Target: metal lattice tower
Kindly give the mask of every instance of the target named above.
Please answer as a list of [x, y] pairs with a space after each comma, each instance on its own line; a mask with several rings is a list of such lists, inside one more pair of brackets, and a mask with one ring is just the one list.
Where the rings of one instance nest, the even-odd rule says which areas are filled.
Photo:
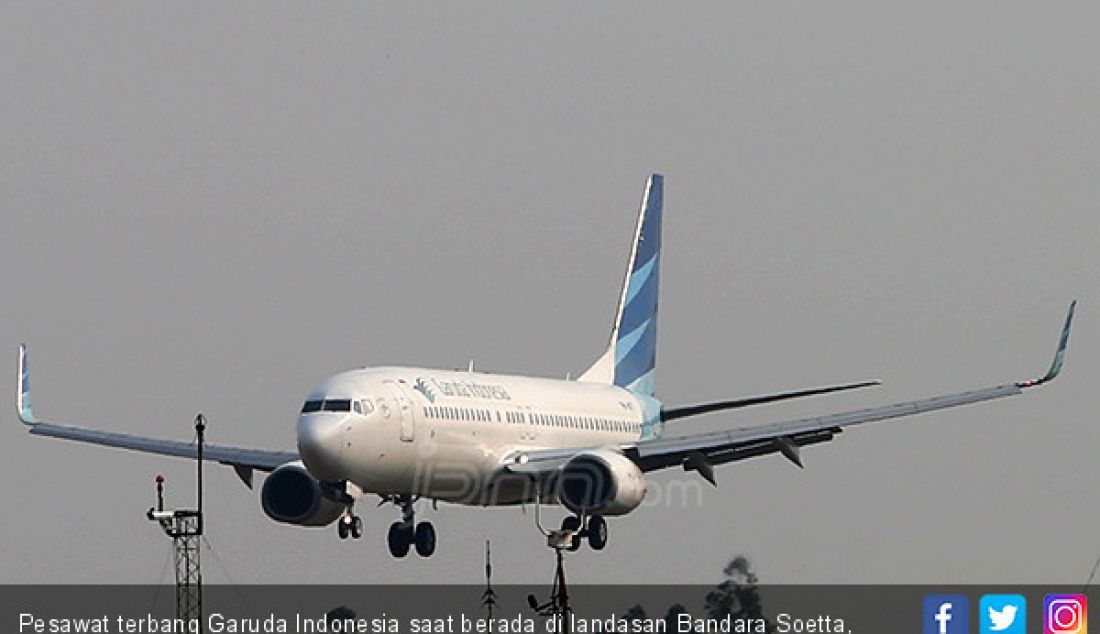
[[548, 538], [549, 545], [555, 550], [556, 560], [555, 574], [550, 597], [546, 603], [540, 604], [534, 595], [528, 595], [528, 601], [532, 610], [543, 616], [548, 616], [556, 620], [558, 625], [556, 631], [560, 634], [571, 634], [571, 624], [572, 610], [566, 582], [563, 552], [568, 546], [572, 535], [555, 530]]
[[487, 618], [490, 622], [493, 617], [493, 611], [496, 604], [496, 593], [492, 586], [491, 577], [492, 573], [490, 543], [489, 540], [486, 540], [486, 562], [485, 566], [486, 580], [486, 589], [483, 593], [482, 598], [482, 605], [486, 608]]
[[195, 428], [197, 436], [197, 510], [181, 509], [169, 511], [164, 510], [164, 476], [158, 475], [156, 479], [157, 493], [157, 507], [149, 509], [147, 516], [149, 520], [158, 522], [165, 533], [173, 539], [176, 583], [176, 618], [187, 624], [196, 623], [198, 634], [204, 632], [202, 604], [202, 579], [200, 561], [200, 545], [203, 533], [202, 494], [203, 489], [202, 470], [205, 424], [205, 417], [200, 413], [195, 420]]

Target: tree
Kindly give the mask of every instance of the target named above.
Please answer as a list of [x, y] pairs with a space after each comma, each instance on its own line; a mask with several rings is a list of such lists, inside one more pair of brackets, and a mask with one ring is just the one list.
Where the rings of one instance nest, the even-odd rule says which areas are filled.
[[686, 608], [683, 604], [677, 603], [669, 607], [664, 619], [666, 626], [666, 632], [681, 632], [678, 628], [679, 616], [681, 614], [688, 613]]
[[[721, 618], [727, 615], [732, 615], [734, 619], [765, 619], [757, 585], [758, 581], [756, 574], [752, 572], [749, 560], [743, 556], [737, 556], [723, 570], [726, 579], [713, 590], [707, 594], [704, 605], [707, 614], [713, 618]], [[769, 621], [767, 628], [769, 632], [774, 630], [772, 625]]]
[[639, 604], [636, 604], [624, 613], [624, 617], [627, 621], [640, 620], [646, 619], [646, 613], [643, 607]]
[[[738, 556], [729, 562], [723, 570], [725, 579], [706, 595], [703, 608], [710, 618], [721, 619], [729, 615], [735, 620], [763, 620], [767, 632], [774, 632], [774, 625], [766, 619], [758, 589], [758, 576], [752, 571], [750, 561], [745, 556]], [[664, 618], [667, 632], [678, 632], [679, 615], [689, 612], [683, 604], [677, 603], [669, 607]], [[623, 615], [628, 620], [646, 618], [646, 611], [640, 604], [636, 604]]]

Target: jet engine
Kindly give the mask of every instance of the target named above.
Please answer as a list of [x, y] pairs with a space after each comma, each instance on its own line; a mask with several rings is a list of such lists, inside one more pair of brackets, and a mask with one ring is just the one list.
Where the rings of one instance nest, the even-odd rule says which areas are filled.
[[558, 489], [558, 498], [565, 507], [576, 513], [586, 512], [608, 515], [621, 515], [630, 512], [640, 504], [646, 492], [645, 476], [636, 464], [620, 453], [611, 449], [597, 449], [579, 454], [568, 461], [562, 469]]
[[262, 508], [269, 517], [280, 522], [303, 526], [323, 526], [333, 523], [344, 511], [344, 505], [324, 494], [321, 482], [311, 475], [300, 460], [282, 465], [267, 476], [262, 486], [261, 497]]

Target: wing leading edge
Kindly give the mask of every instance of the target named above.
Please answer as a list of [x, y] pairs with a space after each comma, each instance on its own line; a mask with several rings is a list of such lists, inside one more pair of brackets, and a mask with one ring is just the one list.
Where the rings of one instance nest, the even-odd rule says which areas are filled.
[[[174, 457], [196, 458], [198, 448], [192, 443], [98, 430], [41, 421], [34, 416], [31, 405], [26, 345], [20, 345], [16, 408], [21, 421], [28, 426], [31, 434]], [[270, 471], [285, 463], [298, 460], [298, 453], [292, 452], [254, 449], [206, 444], [204, 448], [204, 459], [233, 466], [237, 473], [246, 484], [251, 485], [251, 469]]]
[[695, 470], [714, 485], [713, 466], [757, 456], [779, 452], [801, 468], [800, 447], [830, 441], [846, 427], [898, 418], [1016, 395], [1028, 388], [1044, 384], [1056, 378], [1062, 369], [1076, 304], [1076, 300], [1070, 305], [1051, 367], [1041, 378], [919, 400], [817, 417], [799, 419], [760, 426], [657, 439], [623, 447], [624, 453], [635, 461], [644, 472], [680, 465], [686, 470]]
[[[1070, 304], [1052, 366], [1042, 378], [1009, 383], [991, 387], [884, 406], [815, 417], [805, 418], [758, 426], [662, 438], [620, 446], [621, 451], [647, 472], [677, 466], [689, 471], [696, 471], [712, 484], [716, 484], [713, 466], [778, 452], [801, 468], [800, 447], [829, 441], [849, 426], [877, 422], [1017, 395], [1029, 388], [1044, 384], [1056, 378], [1062, 369], [1076, 304], [1075, 300]], [[563, 450], [519, 452], [505, 468], [509, 471], [537, 477], [551, 474], [569, 461]]]

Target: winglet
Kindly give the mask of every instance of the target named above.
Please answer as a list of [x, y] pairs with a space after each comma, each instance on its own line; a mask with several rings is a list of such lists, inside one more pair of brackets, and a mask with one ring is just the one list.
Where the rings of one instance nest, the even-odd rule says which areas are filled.
[[27, 365], [27, 353], [25, 344], [21, 344], [19, 349], [18, 372], [18, 381], [16, 399], [16, 407], [20, 418], [22, 422], [28, 425], [33, 425], [39, 422], [34, 416], [31, 406], [31, 401], [29, 387], [29, 375]]
[[1017, 383], [1017, 386], [1021, 388], [1034, 387], [1053, 380], [1058, 376], [1062, 369], [1063, 365], [1076, 304], [1075, 299], [1070, 306], [1065, 320], [1057, 350], [1049, 370], [1042, 378]]

